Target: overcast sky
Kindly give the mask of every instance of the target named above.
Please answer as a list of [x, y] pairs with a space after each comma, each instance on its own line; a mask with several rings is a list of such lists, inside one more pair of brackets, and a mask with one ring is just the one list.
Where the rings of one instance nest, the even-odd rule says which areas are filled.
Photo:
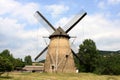
[[[91, 39], [96, 43], [97, 49], [102, 50], [120, 50], [120, 0], [0, 0], [0, 52], [1, 52], [6, 49], [10, 50], [14, 57], [19, 58], [17, 57], [22, 58], [26, 55], [31, 55], [33, 60], [38, 53], [46, 46], [45, 40], [49, 43], [49, 39], [43, 39], [42, 36], [49, 36], [50, 34], [47, 29], [46, 29], [38, 22], [34, 16], [35, 11], [40, 11], [56, 28], [59, 26], [64, 27], [65, 24], [82, 9], [83, 9], [87, 12], [87, 16], [84, 17], [69, 33], [69, 35], [73, 36], [77, 36], [76, 41], [75, 39], [74, 45], [76, 45], [77, 49], [84, 39]], [[45, 58], [41, 55], [41, 59]]]

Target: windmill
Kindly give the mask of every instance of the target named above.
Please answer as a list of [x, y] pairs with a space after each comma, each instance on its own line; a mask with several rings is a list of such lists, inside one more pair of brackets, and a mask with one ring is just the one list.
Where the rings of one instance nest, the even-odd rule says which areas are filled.
[[47, 28], [49, 28], [49, 30], [51, 33], [51, 35], [49, 37], [50, 41], [49, 45], [45, 47], [41, 53], [36, 56], [35, 60], [36, 60], [47, 50], [48, 50], [47, 53], [45, 62], [44, 67], [45, 72], [75, 72], [76, 70], [74, 62], [73, 55], [77, 57], [80, 60], [77, 56], [73, 50], [74, 49], [71, 49], [69, 41], [70, 37], [71, 38], [68, 34], [69, 31], [81, 20], [82, 20], [82, 19], [87, 13], [84, 11], [82, 11], [78, 14], [69, 22], [67, 23], [69, 24], [65, 25], [66, 29], [64, 30], [60, 27], [57, 28], [57, 29], [54, 27], [53, 26], [39, 11], [36, 11], [35, 15], [37, 18], [41, 23], [43, 25]]

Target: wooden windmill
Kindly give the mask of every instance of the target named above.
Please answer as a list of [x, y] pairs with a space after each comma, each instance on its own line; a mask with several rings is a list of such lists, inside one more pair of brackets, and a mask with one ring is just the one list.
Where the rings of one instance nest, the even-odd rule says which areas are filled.
[[76, 70], [74, 62], [73, 55], [77, 57], [79, 59], [72, 49], [71, 49], [69, 41], [70, 37], [71, 38], [67, 33], [82, 19], [87, 13], [84, 11], [83, 11], [79, 14], [76, 15], [66, 26], [66, 28], [68, 29], [64, 30], [60, 27], [56, 29], [56, 28], [52, 26], [44, 16], [38, 11], [36, 11], [35, 16], [36, 14], [37, 18], [43, 25], [48, 27], [51, 28], [52, 31], [54, 31], [49, 37], [50, 41], [49, 45], [39, 54], [36, 56], [35, 60], [36, 60], [47, 50], [48, 50], [47, 52], [44, 68], [45, 72], [75, 72]]

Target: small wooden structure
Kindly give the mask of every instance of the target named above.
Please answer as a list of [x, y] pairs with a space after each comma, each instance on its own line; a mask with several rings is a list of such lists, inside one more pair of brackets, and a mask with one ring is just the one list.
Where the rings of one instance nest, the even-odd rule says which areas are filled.
[[21, 70], [31, 72], [43, 72], [44, 68], [44, 66], [37, 66], [27, 65]]

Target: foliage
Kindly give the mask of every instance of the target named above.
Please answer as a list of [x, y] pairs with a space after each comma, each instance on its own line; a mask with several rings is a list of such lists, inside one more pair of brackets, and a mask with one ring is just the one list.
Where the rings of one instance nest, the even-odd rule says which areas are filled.
[[0, 54], [0, 56], [5, 57], [7, 58], [11, 56], [10, 53], [10, 51], [6, 49], [7, 50], [3, 50]]
[[79, 63], [77, 59], [75, 57], [75, 61], [77, 68], [78, 66], [79, 71], [84, 72], [90, 72], [100, 74], [115, 75], [120, 75], [120, 51], [100, 51], [100, 50], [98, 51], [94, 42], [95, 41], [89, 40], [91, 39], [87, 39], [83, 42], [84, 43], [80, 45], [80, 47], [78, 55], [82, 63]]
[[38, 62], [42, 63], [45, 63], [45, 59]]
[[13, 65], [12, 64], [9, 60], [10, 59], [5, 58], [1, 56], [0, 57], [0, 71], [1, 75], [2, 73], [11, 71], [13, 69]]
[[98, 63], [98, 60], [99, 56], [98, 51], [96, 47], [95, 42], [90, 39], [86, 39], [83, 43], [83, 44], [80, 45], [80, 47], [78, 55], [82, 62], [83, 63], [79, 65], [79, 69], [80, 71], [89, 72], [93, 72], [95, 69]]
[[120, 55], [118, 54], [112, 54], [114, 55], [105, 56], [101, 56], [101, 60], [99, 61], [99, 65], [97, 66], [96, 73], [100, 74], [104, 74], [115, 75], [120, 75]]
[[30, 55], [26, 56], [25, 56], [24, 60], [26, 65], [32, 65], [32, 60]]
[[20, 68], [24, 67], [24, 61], [23, 63], [22, 59], [15, 59], [12, 55], [11, 53], [10, 55], [10, 51], [6, 49], [7, 50], [3, 50], [0, 54], [0, 71], [1, 73], [6, 71], [10, 71], [16, 69], [16, 67], [20, 67]]
[[21, 70], [25, 65], [25, 63], [21, 60], [23, 59], [18, 58], [16, 60], [15, 58], [14, 65], [15, 66], [14, 69], [17, 70]]

